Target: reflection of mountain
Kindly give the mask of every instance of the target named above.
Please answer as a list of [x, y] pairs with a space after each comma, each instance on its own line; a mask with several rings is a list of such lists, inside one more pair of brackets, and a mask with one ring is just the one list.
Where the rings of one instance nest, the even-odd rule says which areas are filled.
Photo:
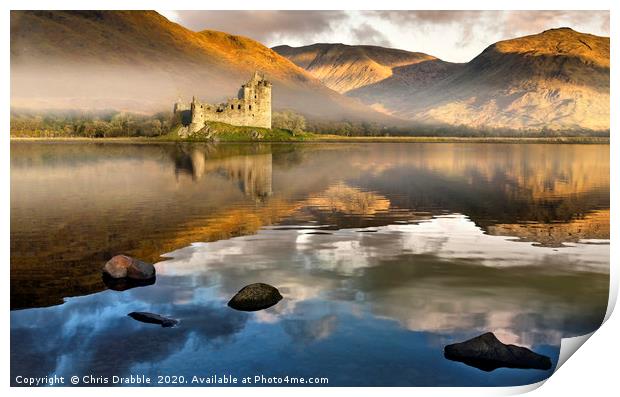
[[[493, 330], [503, 341], [525, 345], [556, 358], [560, 338], [592, 332], [601, 322], [607, 305], [609, 284], [609, 244], [591, 241], [554, 248], [557, 242], [608, 236], [609, 203], [608, 146], [490, 145], [281, 145], [267, 146], [229, 145], [13, 144], [11, 153], [11, 308], [57, 306], [11, 312], [11, 371], [32, 377], [69, 370], [74, 374], [121, 375], [138, 372], [147, 374], [252, 373], [330, 376], [330, 384], [407, 382], [468, 383], [516, 383], [515, 376], [527, 376], [530, 383], [550, 374], [508, 373], [509, 380], [471, 378], [478, 375], [441, 357], [442, 345]], [[102, 291], [100, 269], [106, 258], [121, 251], [152, 261], [164, 252], [169, 260], [157, 263], [157, 284], [125, 291]], [[274, 307], [254, 314], [229, 310], [225, 302], [243, 286], [259, 280], [277, 286], [285, 298]], [[132, 311], [149, 311], [180, 319], [180, 326], [166, 329], [136, 322], [125, 315]], [[266, 187], [275, 193], [258, 202], [247, 197]], [[78, 294], [89, 295], [70, 299], [61, 306], [62, 298]], [[491, 234], [522, 236], [518, 239]]]
[[354, 156], [351, 166], [363, 173], [363, 177], [351, 180], [353, 184], [385, 195], [395, 207], [435, 213], [445, 210], [466, 214], [483, 227], [497, 224], [570, 222], [594, 211], [609, 208], [609, 147], [605, 145], [564, 145], [560, 146], [538, 145], [429, 145], [412, 146], [381, 152], [371, 158], [363, 155]]
[[594, 239], [605, 240], [610, 238], [610, 214], [609, 210], [603, 210], [590, 213], [583, 217], [583, 219], [576, 219], [568, 222], [560, 223], [538, 223], [516, 224], [501, 224], [491, 225], [487, 227], [490, 234], [508, 236], [517, 236], [526, 241], [531, 241], [536, 242], [542, 245], [553, 246], [559, 246], [567, 242], [577, 242], [581, 240]]
[[185, 98], [197, 94], [209, 102], [217, 102], [238, 89], [240, 81], [244, 81], [256, 70], [261, 70], [273, 83], [273, 107], [284, 108], [323, 118], [387, 121], [387, 117], [373, 111], [356, 100], [341, 95], [329, 89], [309, 73], [260, 43], [249, 38], [211, 30], [194, 32], [168, 20], [154, 11], [110, 11], [11, 11], [11, 102], [13, 106], [29, 108], [94, 109], [112, 109], [153, 112], [168, 109], [181, 93]]
[[[262, 226], [273, 222], [290, 213], [292, 205], [277, 199], [257, 206], [255, 200], [261, 200], [271, 194], [271, 148], [228, 145], [223, 147], [203, 146], [147, 145], [15, 144], [12, 149], [12, 157], [11, 264], [11, 308], [18, 308], [61, 304], [63, 297], [87, 294], [105, 289], [100, 274], [101, 265], [113, 255], [123, 252], [150, 261], [157, 261], [161, 254], [196, 241], [208, 241], [256, 232]], [[175, 177], [189, 172], [201, 179]], [[52, 209], [46, 202], [53, 196], [56, 204]], [[25, 219], [37, 219], [26, 223]]]
[[341, 213], [347, 215], [373, 215], [378, 212], [388, 210], [390, 206], [389, 200], [375, 193], [362, 191], [359, 189], [348, 186], [342, 182], [332, 186], [323, 192], [317, 195], [312, 197], [303, 204], [312, 207], [317, 207], [325, 211]]
[[154, 262], [163, 254], [198, 241], [211, 241], [255, 233], [264, 226], [278, 223], [295, 224], [317, 222], [332, 229], [347, 227], [372, 227], [420, 220], [447, 213], [463, 213], [490, 234], [515, 236], [553, 246], [583, 238], [608, 238], [609, 180], [609, 145], [470, 145], [466, 144], [284, 145], [221, 145], [49, 144], [13, 143], [11, 149], [11, 308], [18, 308], [59, 304], [63, 297], [87, 294], [105, 289], [98, 273], [104, 261], [116, 253], [126, 253]]

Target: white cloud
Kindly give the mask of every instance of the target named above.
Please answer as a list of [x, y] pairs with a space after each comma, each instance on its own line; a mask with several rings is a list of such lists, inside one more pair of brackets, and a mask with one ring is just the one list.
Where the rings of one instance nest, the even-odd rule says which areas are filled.
[[424, 52], [449, 61], [458, 62], [469, 61], [489, 45], [501, 40], [537, 33], [547, 29], [568, 26], [578, 31], [601, 35], [609, 35], [609, 11], [475, 11], [471, 10], [463, 11], [454, 10], [446, 11], [317, 11], [246, 11], [160, 11], [164, 16], [193, 30], [213, 29], [250, 37], [270, 46], [285, 44], [296, 46], [307, 45], [319, 42], [384, 45], [407, 50]]

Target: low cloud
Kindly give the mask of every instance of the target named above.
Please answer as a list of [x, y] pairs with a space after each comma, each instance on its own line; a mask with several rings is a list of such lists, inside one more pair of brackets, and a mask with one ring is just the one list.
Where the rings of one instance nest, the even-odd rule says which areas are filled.
[[460, 28], [461, 36], [454, 39], [461, 43], [473, 40], [477, 36], [485, 34], [498, 34], [506, 38], [512, 38], [522, 35], [536, 33], [550, 28], [568, 26], [578, 30], [580, 26], [588, 25], [600, 27], [599, 34], [609, 34], [609, 11], [583, 10], [576, 11], [564, 10], [502, 11], [484, 10], [447, 10], [397, 11], [383, 10], [381, 11], [366, 11], [366, 16], [380, 19], [406, 27], [423, 27], [456, 26]]
[[327, 11], [311, 10], [307, 11], [257, 10], [222, 11], [194, 11], [185, 10], [181, 11], [161, 11], [163, 15], [194, 31], [209, 30], [217, 30], [229, 33], [246, 36], [264, 43], [269, 44], [285, 38], [312, 40], [312, 38], [325, 33], [335, 32], [335, 27], [349, 17], [345, 11]]
[[608, 36], [610, 27], [609, 11], [581, 10], [577, 11], [565, 10], [506, 11], [502, 10], [434, 10], [327, 11], [313, 10], [305, 11], [242, 10], [238, 11], [161, 11], [166, 17], [190, 29], [197, 31], [209, 29], [247, 36], [270, 46], [285, 44], [296, 46], [313, 44], [319, 42], [354, 44], [371, 44], [424, 52], [455, 62], [466, 62], [481, 52], [485, 47], [498, 41], [538, 33], [551, 28], [569, 27], [582, 32]]
[[391, 46], [390, 40], [382, 33], [369, 24], [367, 23], [362, 23], [357, 27], [353, 27], [351, 31], [355, 40], [360, 43], [376, 45], [388, 47]]

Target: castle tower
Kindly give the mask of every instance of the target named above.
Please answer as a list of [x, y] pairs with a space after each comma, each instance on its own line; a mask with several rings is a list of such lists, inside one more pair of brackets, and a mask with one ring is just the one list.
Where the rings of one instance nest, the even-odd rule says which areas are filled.
[[271, 128], [271, 82], [267, 81], [257, 70], [252, 77], [242, 88], [243, 94], [243, 98], [249, 110], [249, 117], [254, 120], [254, 125], [257, 126], [267, 128]]

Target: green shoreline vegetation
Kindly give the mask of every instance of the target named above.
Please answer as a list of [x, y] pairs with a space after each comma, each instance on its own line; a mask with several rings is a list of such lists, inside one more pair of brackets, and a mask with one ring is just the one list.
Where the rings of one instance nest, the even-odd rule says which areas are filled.
[[502, 130], [496, 129], [475, 129], [463, 127], [435, 127], [431, 126], [385, 127], [373, 123], [338, 121], [308, 121], [302, 116], [291, 111], [273, 112], [273, 129], [237, 126], [210, 121], [205, 128], [189, 137], [181, 137], [178, 133], [182, 126], [172, 112], [162, 112], [150, 115], [113, 111], [96, 112], [76, 111], [21, 111], [12, 110], [10, 128], [11, 140], [100, 140], [122, 142], [311, 142], [454, 142], [539, 143], [609, 143], [609, 131], [553, 131], [544, 129], [536, 131]]

